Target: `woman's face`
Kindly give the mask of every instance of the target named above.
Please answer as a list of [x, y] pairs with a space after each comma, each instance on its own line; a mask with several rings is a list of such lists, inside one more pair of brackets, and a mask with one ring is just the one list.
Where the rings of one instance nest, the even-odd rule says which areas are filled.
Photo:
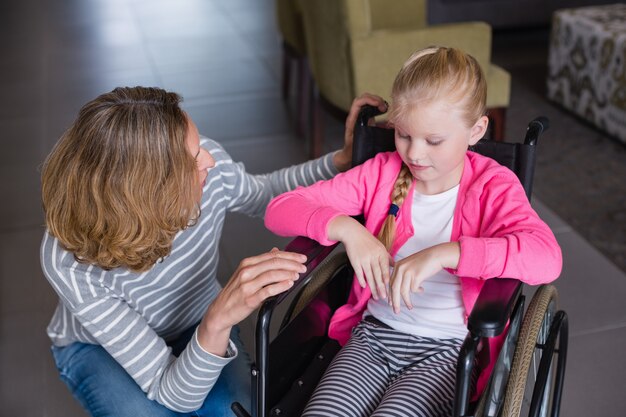
[[198, 179], [197, 184], [198, 188], [197, 193], [197, 200], [200, 201], [202, 196], [203, 188], [205, 184], [209, 169], [215, 167], [215, 161], [209, 152], [200, 146], [200, 141], [197, 127], [191, 118], [187, 114], [188, 128], [186, 139], [186, 143], [189, 151], [196, 161]]
[[395, 142], [397, 150], [403, 161], [409, 168], [413, 176], [417, 180], [416, 190], [423, 194], [437, 194], [448, 190], [459, 184], [463, 169], [465, 154], [469, 146], [475, 144], [483, 135], [487, 127], [488, 121], [486, 117], [482, 117], [472, 126], [468, 128], [461, 115], [460, 109], [442, 100], [427, 102], [412, 109], [405, 119], [395, 123]]

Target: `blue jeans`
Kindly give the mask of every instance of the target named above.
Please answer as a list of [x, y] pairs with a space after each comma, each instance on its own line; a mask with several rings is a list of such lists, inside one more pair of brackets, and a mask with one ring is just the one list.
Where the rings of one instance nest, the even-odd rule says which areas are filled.
[[[239, 327], [234, 327], [230, 337], [240, 351], [238, 357], [226, 366], [199, 410], [189, 413], [177, 413], [154, 401], [148, 399], [145, 393], [118, 363], [99, 345], [87, 344], [76, 342], [64, 347], [52, 346], [52, 353], [61, 377], [74, 396], [93, 417], [172, 417], [188, 416], [233, 417], [234, 413], [230, 409], [232, 402], [239, 401], [247, 410], [251, 410], [250, 393], [250, 372], [251, 362], [239, 337]], [[172, 348], [174, 354], [178, 355], [187, 344], [193, 334], [195, 326], [185, 332], [176, 340], [169, 344]]]

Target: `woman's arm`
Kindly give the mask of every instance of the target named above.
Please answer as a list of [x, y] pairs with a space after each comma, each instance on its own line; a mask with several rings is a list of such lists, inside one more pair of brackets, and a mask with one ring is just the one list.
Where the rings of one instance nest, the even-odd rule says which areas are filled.
[[301, 254], [280, 251], [274, 247], [270, 252], [242, 260], [237, 269], [229, 281], [209, 307], [206, 312], [198, 330], [198, 340], [202, 348], [208, 352], [221, 356], [225, 356], [231, 328], [241, 322], [260, 306], [263, 301], [270, 297], [283, 292], [290, 288], [301, 273], [306, 271], [304, 263], [307, 257]]
[[[289, 287], [303, 269], [303, 256], [276, 251], [243, 260], [231, 279], [207, 310], [200, 325], [187, 346], [178, 357], [174, 357], [163, 338], [154, 330], [143, 315], [142, 310], [137, 310], [116, 292], [101, 284], [102, 270], [75, 262], [72, 255], [61, 248], [56, 240], [47, 235], [42, 245], [42, 263], [43, 271], [57, 293], [73, 324], [79, 333], [88, 336], [88, 343], [99, 344], [114, 358], [137, 383], [149, 398], [157, 401], [173, 411], [190, 412], [200, 407], [219, 376], [223, 367], [237, 356], [237, 348], [228, 340], [231, 327], [243, 319], [264, 299]], [[173, 297], [167, 297], [150, 304], [150, 311], [166, 307]], [[141, 275], [121, 275], [129, 282], [141, 279]]]
[[[234, 344], [226, 342], [230, 346], [218, 355], [203, 349], [199, 343], [196, 330], [187, 346], [178, 357], [173, 356], [170, 348], [141, 315], [123, 300], [97, 293], [95, 297], [80, 301], [73, 295], [65, 293], [60, 297], [71, 313], [72, 318], [76, 319], [85, 332], [91, 335], [90, 343], [101, 345], [123, 368], [146, 394], [147, 398], [154, 400], [171, 410], [179, 412], [190, 412], [201, 407], [207, 394], [212, 388], [223, 368], [237, 356], [237, 350]], [[66, 302], [69, 298], [73, 299], [71, 305]]]
[[216, 159], [216, 164], [220, 166], [226, 176], [224, 179], [226, 183], [230, 183], [229, 189], [232, 197], [229, 209], [253, 216], [263, 217], [268, 203], [274, 197], [294, 189], [299, 186], [308, 186], [318, 181], [332, 178], [338, 173], [348, 170], [351, 166], [353, 135], [354, 125], [361, 107], [367, 104], [377, 106], [386, 112], [387, 104], [381, 97], [369, 94], [364, 94], [354, 100], [347, 118], [344, 139], [344, 145], [342, 149], [311, 161], [278, 170], [268, 174], [256, 175], [249, 174], [242, 163], [235, 163], [225, 151], [214, 142], [208, 150]]
[[[381, 112], [386, 112], [388, 108], [388, 104], [379, 96], [367, 93], [365, 93], [354, 99], [346, 119], [344, 134], [344, 145], [342, 149], [334, 154], [333, 159], [333, 163], [339, 172], [344, 172], [352, 167], [352, 149], [354, 132], [354, 128], [360, 111], [363, 106], [368, 105], [378, 107]], [[373, 124], [374, 120], [373, 119], [369, 122]]]
[[207, 187], [213, 175], [220, 175], [228, 201], [228, 210], [256, 217], [263, 217], [268, 203], [273, 197], [293, 189], [300, 185], [310, 185], [320, 180], [332, 178], [338, 172], [333, 164], [333, 154], [328, 154], [318, 159], [306, 162], [302, 164], [284, 168], [268, 174], [254, 175], [247, 172], [243, 163], [233, 161], [223, 148], [213, 141], [209, 141], [206, 147], [216, 161], [216, 166], [210, 171], [207, 180]]

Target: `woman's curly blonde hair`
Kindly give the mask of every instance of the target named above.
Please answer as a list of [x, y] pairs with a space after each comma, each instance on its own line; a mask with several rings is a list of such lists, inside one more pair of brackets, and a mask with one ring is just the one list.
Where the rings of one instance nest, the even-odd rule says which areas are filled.
[[[391, 95], [390, 120], [393, 124], [408, 116], [417, 104], [430, 102], [443, 99], [463, 110], [463, 119], [468, 128], [473, 126], [479, 118], [486, 114], [486, 102], [487, 88], [486, 79], [478, 62], [470, 55], [456, 48], [438, 47], [430, 47], [414, 53], [404, 64], [394, 81]], [[407, 166], [403, 164], [395, 183], [391, 196], [391, 203], [401, 208], [413, 180], [412, 174]], [[386, 217], [378, 236], [389, 252], [394, 241], [396, 225], [395, 215], [391, 214]]]
[[195, 161], [186, 144], [188, 121], [179, 104], [182, 97], [158, 88], [125, 87], [115, 89], [98, 97], [84, 106], [73, 124], [62, 136], [44, 163], [42, 173], [42, 199], [48, 231], [80, 262], [93, 264], [105, 269], [124, 267], [136, 272], [148, 270], [160, 259], [169, 254], [176, 233], [195, 223], [200, 213], [195, 190], [198, 180]]

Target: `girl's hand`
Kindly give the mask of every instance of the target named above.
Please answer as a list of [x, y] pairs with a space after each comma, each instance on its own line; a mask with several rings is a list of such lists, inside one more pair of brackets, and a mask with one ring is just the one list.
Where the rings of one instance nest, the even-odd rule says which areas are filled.
[[329, 223], [328, 234], [329, 239], [341, 241], [344, 245], [349, 259], [359, 283], [364, 288], [369, 285], [373, 298], [377, 300], [379, 296], [386, 300], [387, 296], [385, 287], [389, 280], [389, 270], [393, 260], [382, 243], [357, 221], [348, 216], [338, 216]]
[[301, 254], [280, 251], [275, 248], [269, 252], [242, 260], [237, 269], [226, 285], [208, 308], [199, 327], [198, 338], [201, 346], [207, 351], [221, 356], [225, 353], [231, 328], [246, 318], [268, 298], [283, 292], [293, 286], [294, 281], [298, 279], [300, 273], [306, 272], [305, 262], [307, 257]]
[[449, 268], [456, 269], [460, 258], [460, 246], [458, 242], [450, 242], [437, 245], [423, 250], [405, 258], [395, 264], [394, 270], [391, 276], [390, 290], [391, 294], [389, 300], [396, 314], [400, 312], [401, 299], [408, 308], [412, 310], [411, 293], [423, 292], [421, 285], [423, 281], [445, 268]]
[[[387, 112], [387, 104], [383, 98], [379, 96], [367, 93], [365, 93], [353, 100], [348, 116], [346, 120], [346, 125], [344, 137], [344, 145], [343, 149], [335, 153], [333, 160], [335, 167], [342, 172], [351, 168], [353, 136], [354, 128], [358, 115], [362, 107], [368, 104], [377, 107], [383, 112]], [[373, 118], [370, 122], [373, 123]]]

